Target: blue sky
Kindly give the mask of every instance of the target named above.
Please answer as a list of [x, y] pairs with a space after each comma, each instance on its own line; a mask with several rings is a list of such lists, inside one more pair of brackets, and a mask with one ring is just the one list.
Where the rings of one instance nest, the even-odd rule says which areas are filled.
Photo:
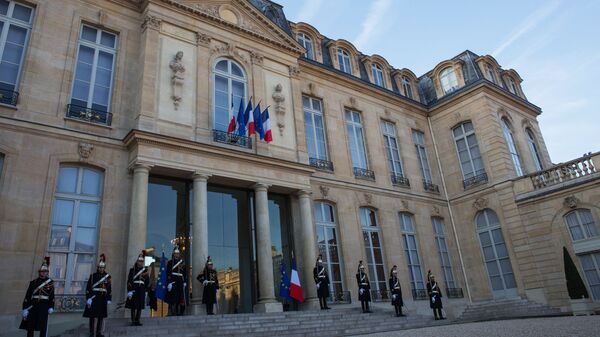
[[409, 68], [419, 76], [431, 69], [442, 60], [450, 58], [467, 49], [481, 55], [492, 54], [504, 69], [514, 68], [523, 78], [523, 90], [530, 101], [542, 108], [543, 114], [538, 118], [553, 162], [559, 163], [580, 157], [583, 153], [600, 151], [600, 84], [593, 81], [600, 79], [600, 0], [534, 0], [472, 1], [344, 0], [274, 0], [283, 5], [288, 20], [309, 22], [324, 35], [334, 39], [343, 38], [353, 42], [364, 55], [381, 54], [395, 68]]

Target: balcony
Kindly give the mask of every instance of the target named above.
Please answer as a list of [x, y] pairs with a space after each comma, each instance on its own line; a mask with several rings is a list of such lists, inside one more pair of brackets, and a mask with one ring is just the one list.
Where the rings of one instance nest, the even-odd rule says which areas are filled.
[[413, 300], [428, 300], [429, 298], [429, 297], [426, 290], [424, 289], [412, 289], [412, 294]]
[[423, 187], [425, 191], [429, 192], [438, 193], [438, 194], [440, 193], [439, 186], [430, 182], [426, 180], [423, 180]]
[[405, 177], [401, 174], [392, 174], [391, 176], [391, 180], [393, 184], [393, 185], [398, 186], [410, 188], [410, 184], [409, 179]]
[[55, 296], [54, 307], [57, 312], [81, 312], [85, 309], [86, 303], [86, 296], [83, 294], [77, 294], [73, 295], [67, 294], [58, 294]]
[[339, 292], [331, 291], [328, 300], [329, 303], [340, 304], [350, 304], [351, 302], [351, 296], [350, 291], [337, 291]]
[[228, 144], [229, 145], [236, 146], [248, 149], [252, 149], [252, 140], [251, 138], [232, 133], [228, 133], [224, 131], [217, 130], [213, 130], [213, 141], [220, 143]]
[[105, 125], [110, 126], [112, 122], [112, 113], [100, 110], [94, 109], [72, 104], [68, 104], [66, 116], [69, 118], [77, 119], [85, 121], [92, 123]]
[[375, 176], [373, 171], [366, 169], [363, 168], [353, 167], [353, 171], [356, 178], [362, 179], [375, 181]]
[[392, 300], [387, 289], [381, 289], [379, 290], [370, 290], [371, 296], [372, 301], [377, 302], [381, 302], [388, 301]]
[[333, 172], [334, 170], [333, 163], [330, 161], [322, 159], [313, 158], [309, 158], [309, 162], [310, 166], [315, 167], [317, 170], [329, 172]]
[[488, 182], [488, 177], [486, 172], [485, 171], [481, 171], [476, 175], [471, 177], [464, 180], [463, 181], [463, 185], [464, 189], [468, 189], [468, 188], [482, 184], [484, 184]]
[[446, 290], [448, 299], [449, 298], [463, 298], [464, 296], [462, 288], [447, 288]]
[[3, 104], [14, 106], [16, 106], [18, 99], [19, 94], [18, 92], [4, 89], [0, 89], [0, 103]]

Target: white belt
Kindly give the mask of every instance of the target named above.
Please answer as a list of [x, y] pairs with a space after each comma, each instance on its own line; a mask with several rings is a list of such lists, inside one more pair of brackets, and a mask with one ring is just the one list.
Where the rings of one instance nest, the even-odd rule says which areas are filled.
[[325, 276], [317, 276], [320, 278], [325, 278]]
[[96, 291], [103, 292], [107, 292], [107, 289], [101, 288], [94, 288], [91, 290]]
[[362, 283], [359, 285], [367, 285], [369, 283]]
[[395, 287], [394, 290], [396, 290], [400, 289], [400, 287]]
[[135, 282], [134, 280], [134, 283], [141, 284], [145, 284], [145, 282], [140, 280], [136, 280]]
[[184, 276], [180, 273], [172, 272], [172, 275], [180, 276]]
[[48, 296], [40, 295], [36, 295], [32, 296], [32, 298], [37, 299], [48, 300], [49, 298]]

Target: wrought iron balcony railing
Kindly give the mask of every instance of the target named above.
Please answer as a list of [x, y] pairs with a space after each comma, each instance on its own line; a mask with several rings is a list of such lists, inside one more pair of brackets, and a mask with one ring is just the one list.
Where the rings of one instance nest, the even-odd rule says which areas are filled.
[[439, 186], [430, 182], [426, 180], [423, 180], [423, 186], [424, 190], [429, 192], [440, 193]]
[[232, 133], [228, 133], [224, 131], [217, 130], [213, 130], [213, 140], [216, 142], [222, 143], [249, 149], [252, 149], [252, 140], [251, 138]]
[[330, 292], [330, 295], [328, 299], [328, 302], [338, 304], [350, 304], [351, 302], [351, 296], [350, 291], [340, 291], [336, 292]]
[[393, 185], [405, 187], [410, 187], [410, 183], [409, 179], [400, 174], [391, 174], [391, 180], [393, 184]]
[[0, 89], [0, 103], [9, 105], [14, 106], [16, 106], [18, 99], [19, 94], [18, 92], [4, 89]]
[[86, 305], [86, 296], [83, 294], [74, 294], [76, 295], [68, 294], [62, 294], [60, 295], [55, 295], [55, 301], [54, 307], [57, 312], [79, 312], [83, 311]]
[[389, 292], [387, 289], [382, 289], [378, 290], [371, 290], [371, 297], [372, 301], [382, 302], [386, 301], [390, 301], [391, 299]]
[[466, 179], [463, 181], [463, 185], [464, 189], [481, 184], [487, 183], [488, 181], [488, 177], [486, 172], [482, 171], [476, 175]]
[[538, 189], [572, 180], [593, 174], [599, 171], [597, 168], [592, 159], [596, 154], [589, 153], [579, 158], [565, 163], [556, 165], [548, 169], [532, 173], [528, 175], [532, 182], [534, 189]]
[[426, 290], [424, 289], [412, 289], [412, 294], [413, 300], [428, 300], [429, 297]]
[[112, 113], [100, 110], [94, 109], [72, 104], [67, 104], [67, 111], [66, 115], [70, 118], [78, 119], [93, 123], [105, 125], [110, 126], [112, 122]]
[[375, 176], [373, 171], [371, 170], [365, 169], [363, 168], [353, 167], [354, 174], [356, 178], [364, 179], [369, 180], [375, 180]]
[[447, 293], [447, 297], [450, 298], [463, 298], [464, 296], [462, 288], [448, 288], [446, 289]]
[[333, 163], [330, 161], [322, 159], [313, 158], [309, 158], [309, 164], [319, 170], [331, 172], [335, 171], [334, 170]]

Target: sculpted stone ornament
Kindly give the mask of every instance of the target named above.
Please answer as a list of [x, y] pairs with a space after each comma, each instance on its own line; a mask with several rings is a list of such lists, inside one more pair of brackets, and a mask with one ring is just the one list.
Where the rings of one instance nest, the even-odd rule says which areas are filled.
[[408, 201], [404, 200], [402, 200], [400, 201], [402, 209], [407, 210], [409, 209], [409, 206]]
[[275, 110], [277, 117], [277, 127], [278, 125], [280, 135], [283, 136], [283, 131], [285, 127], [284, 119], [286, 108], [284, 104], [285, 96], [282, 92], [282, 85], [277, 83], [274, 93], [271, 95], [275, 103]]
[[196, 43], [199, 45], [209, 45], [212, 39], [209, 35], [200, 32], [196, 32]]
[[322, 197], [326, 198], [328, 196], [329, 190], [330, 188], [326, 186], [322, 185], [319, 186], [319, 187]]
[[580, 200], [574, 196], [570, 196], [565, 198], [563, 203], [564, 205], [565, 206], [572, 209], [577, 208], [579, 203], [580, 203]]
[[170, 61], [169, 66], [172, 71], [171, 81], [172, 89], [172, 94], [171, 98], [174, 104], [175, 110], [177, 110], [180, 103], [182, 99], [182, 89], [184, 82], [185, 71], [185, 67], [182, 61], [183, 55], [183, 51], [178, 51], [171, 62]]
[[[298, 77], [300, 73], [300, 70], [298, 66], [289, 66], [289, 73], [291, 77]], [[313, 84], [311, 83], [310, 83], [309, 86]]]
[[369, 205], [371, 205], [373, 202], [373, 195], [368, 193], [364, 193], [365, 202]]
[[488, 200], [484, 198], [477, 198], [473, 203], [473, 207], [478, 211], [480, 211], [488, 207]]
[[211, 55], [222, 56], [227, 56], [238, 59], [244, 63], [244, 64], [249, 65], [249, 61], [245, 56], [241, 54], [236, 46], [230, 43], [225, 42], [214, 46], [210, 49]]
[[78, 152], [79, 152], [80, 160], [84, 161], [88, 159], [91, 155], [94, 148], [94, 146], [92, 144], [88, 143], [79, 143]]
[[142, 31], [142, 32], [146, 30], [148, 28], [155, 30], [159, 30], [162, 20], [156, 16], [148, 15], [146, 16], [145, 16], [143, 21], [141, 25]]
[[439, 207], [434, 205], [432, 208], [432, 214], [436, 215], [440, 215], [440, 211]]
[[253, 64], [262, 65], [263, 63], [264, 56], [261, 54], [254, 51], [250, 51], [250, 57], [251, 61]]

